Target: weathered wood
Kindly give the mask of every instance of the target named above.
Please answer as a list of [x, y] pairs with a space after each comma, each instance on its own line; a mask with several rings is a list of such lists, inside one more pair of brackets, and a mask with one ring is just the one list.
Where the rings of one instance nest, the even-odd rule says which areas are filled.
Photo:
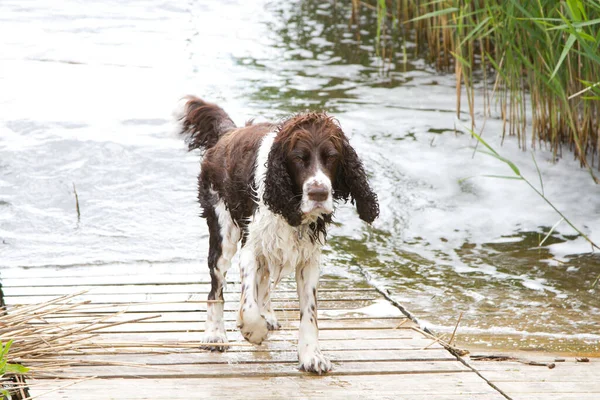
[[471, 362], [471, 365], [479, 371], [490, 380], [494, 382], [597, 382], [597, 392], [600, 393], [600, 359], [591, 359], [591, 362], [584, 363], [580, 363], [572, 361], [554, 363], [555, 367], [551, 369], [547, 367], [527, 365], [519, 362], [505, 361], [493, 362], [495, 361], [481, 361]]
[[[153, 320], [148, 320], [148, 323], [130, 323], [98, 330], [97, 333], [141, 333], [145, 334], [164, 333], [196, 333], [204, 331], [204, 324], [199, 322], [149, 322]], [[367, 329], [369, 325], [365, 325], [365, 329], [359, 329], [345, 330], [341, 333], [338, 332], [343, 329], [343, 323], [335, 320], [328, 320], [322, 329], [321, 334], [321, 338], [335, 337], [339, 340], [341, 338], [387, 338], [394, 339], [411, 338], [415, 340], [433, 340], [417, 334], [414, 335], [406, 333], [402, 334], [395, 332], [391, 329], [386, 330], [376, 329]], [[288, 340], [293, 336], [297, 335], [297, 328], [299, 321], [281, 321], [282, 329], [277, 332], [272, 332], [269, 338], [278, 338], [284, 335]], [[330, 328], [337, 326], [341, 329], [335, 329], [336, 333], [331, 333]], [[238, 331], [234, 329], [231, 334], [235, 334]], [[377, 331], [370, 333], [367, 331]]]
[[[20, 277], [16, 278], [6, 277], [3, 271], [3, 286], [10, 287], [30, 287], [34, 286], [47, 287], [78, 287], [82, 285], [95, 287], [102, 286], [149, 285], [154, 285], [169, 284], [173, 285], [186, 284], [210, 284], [210, 279], [208, 274], [164, 274], [164, 275], [153, 273], [149, 275], [140, 274], [126, 275], [113, 274], [94, 276], [56, 276], [24, 278]], [[349, 285], [355, 288], [369, 288], [365, 281], [346, 281], [338, 279], [324, 279], [319, 279], [319, 288], [348, 288]], [[285, 289], [295, 287], [295, 281], [287, 279], [280, 282], [279, 286]], [[228, 276], [228, 285], [239, 285], [239, 279]]]
[[[199, 295], [205, 300], [210, 290], [210, 284], [183, 283], [174, 285], [152, 285], [94, 286], [78, 285], [76, 289], [71, 286], [32, 286], [2, 287], [6, 297], [13, 298], [40, 296], [41, 301], [52, 298], [70, 294], [76, 291], [88, 291], [88, 295], [111, 295], [113, 300], [124, 301], [118, 298], [122, 295], [140, 295], [175, 294], [184, 293], [190, 295]], [[372, 299], [383, 297], [374, 289], [335, 288], [331, 289], [320, 288], [318, 296], [324, 299], [337, 299], [348, 296], [352, 298]], [[273, 298], [297, 298], [297, 292], [295, 288], [282, 289], [278, 288], [273, 293]], [[230, 284], [225, 291], [226, 299], [239, 300], [240, 284]], [[15, 303], [20, 302], [15, 299]], [[132, 299], [128, 301], [136, 301]]]
[[[424, 392], [431, 391], [437, 399], [457, 399], [465, 394], [472, 399], [502, 399], [491, 387], [437, 343], [414, 329], [415, 325], [363, 280], [351, 284], [337, 279], [322, 279], [319, 294], [319, 320], [321, 348], [332, 361], [335, 370], [326, 377], [315, 377], [297, 370], [297, 341], [299, 321], [297, 296], [293, 279], [284, 280], [274, 293], [272, 304], [283, 329], [271, 333], [261, 346], [249, 345], [235, 328], [240, 287], [234, 274], [225, 294], [225, 325], [231, 345], [226, 353], [212, 353], [200, 348], [207, 307], [205, 300], [210, 286], [206, 271], [199, 273], [192, 267], [174, 270], [162, 264], [157, 270], [143, 265], [131, 270], [118, 266], [102, 266], [92, 274], [86, 268], [73, 271], [36, 269], [21, 277], [13, 272], [4, 282], [9, 312], [20, 304], [33, 304], [83, 289], [90, 290], [79, 298], [92, 303], [45, 319], [78, 326], [88, 318], [113, 315], [116, 311], [127, 310], [119, 318], [124, 320], [152, 316], [148, 321], [106, 327], [96, 332], [93, 344], [82, 344], [79, 349], [62, 355], [80, 365], [63, 371], [64, 376], [100, 376], [102, 380], [88, 381], [60, 390], [45, 398], [78, 399], [135, 399], [163, 397], [179, 399], [214, 397], [223, 398], [315, 398], [322, 395], [331, 398], [395, 398], [418, 399]], [[33, 382], [34, 395], [70, 382], [64, 379]]]
[[554, 399], [567, 400], [598, 400], [600, 397], [596, 391], [595, 393], [558, 393], [554, 394], [542, 393], [510, 393], [510, 398], [514, 400], [550, 400]]
[[[19, 278], [23, 279], [30, 278], [77, 277], [90, 278], [108, 275], [116, 276], [129, 275], [137, 275], [144, 274], [148, 276], [155, 275], [182, 274], [186, 274], [202, 276], [208, 276], [209, 272], [206, 259], [197, 261], [193, 260], [163, 263], [137, 262], [124, 264], [120, 263], [86, 264], [70, 266], [44, 266], [4, 268], [2, 274], [4, 278]], [[237, 275], [237, 268], [233, 268], [227, 276], [232, 277]]]
[[[22, 282], [29, 280], [58, 280], [67, 278], [70, 282], [77, 281], [83, 283], [89, 281], [95, 284], [102, 282], [102, 278], [110, 277], [128, 279], [127, 277], [144, 277], [136, 281], [142, 284], [158, 281], [157, 284], [163, 284], [162, 278], [169, 276], [185, 277], [184, 282], [197, 283], [201, 282], [210, 283], [210, 276], [206, 259], [196, 261], [169, 263], [130, 263], [126, 264], [114, 263], [65, 267], [42, 266], [21, 268], [17, 267], [11, 268], [1, 268], [3, 280], [8, 284], [14, 280]], [[332, 283], [340, 287], [365, 288], [372, 288], [360, 275], [343, 278], [323, 274], [320, 279], [320, 283]], [[227, 272], [227, 282], [239, 282], [239, 269], [238, 262], [234, 260], [233, 267]], [[294, 277], [291, 275], [283, 278], [281, 283], [285, 285], [294, 282]], [[112, 278], [109, 282], [115, 282]]]
[[[95, 312], [114, 312], [117, 310], [126, 308], [131, 311], [158, 313], [168, 311], [203, 311], [207, 309], [207, 302], [204, 300], [192, 301], [157, 302], [121, 303], [110, 303], [90, 304], [89, 306], [81, 307], [82, 311], [88, 309]], [[370, 300], [350, 300], [347, 302], [341, 302], [337, 300], [322, 300], [319, 305], [326, 310], [346, 310], [350, 312], [369, 306], [374, 303]], [[273, 308], [277, 311], [299, 311], [298, 302], [290, 300], [273, 301]], [[239, 305], [235, 302], [225, 302], [224, 306], [226, 311], [236, 311]], [[9, 297], [7, 301], [7, 306], [16, 306]], [[33, 302], [29, 304], [36, 304], [40, 302]]]
[[[390, 350], [433, 349], [438, 349], [442, 347], [438, 344], [428, 339], [414, 339], [410, 340], [400, 339], [381, 339], [327, 340], [321, 340], [321, 348], [326, 351], [329, 350], [342, 350], [346, 349], [379, 351]], [[109, 333], [99, 335], [95, 341], [100, 344], [115, 342], [127, 342], [135, 346], [136, 343], [153, 342], [174, 342], [197, 343], [199, 347], [201, 343], [201, 335], [192, 333], [177, 332], [173, 333], [139, 334], [117, 333], [113, 334]], [[253, 345], [242, 347], [232, 347], [229, 351], [296, 351], [296, 340], [269, 341], [268, 339], [260, 345]], [[244, 340], [238, 343], [245, 344]], [[428, 346], [428, 349], [423, 349]]]
[[504, 381], [498, 385], [500, 389], [506, 388], [506, 392], [510, 395], [524, 393], [545, 393], [554, 395], [556, 399], [561, 397], [558, 396], [563, 393], [595, 393], [600, 399], [600, 384], [597, 380], [590, 382], [542, 382]]
[[[157, 322], [159, 323], [131, 323], [98, 331], [103, 334], [138, 334], [138, 336], [147, 336], [149, 340], [151, 336], [156, 335], [163, 337], [171, 336], [175, 338], [184, 339], [198, 339], [203, 331], [203, 323], [173, 323], [169, 322], [165, 323]], [[322, 329], [319, 333], [319, 337], [323, 340], [362, 340], [381, 339], [433, 341], [413, 330], [409, 329]], [[298, 335], [298, 330], [293, 328], [286, 328], [285, 325], [282, 329], [270, 332], [268, 338], [269, 341], [286, 341], [295, 340]], [[230, 340], [237, 341], [244, 341], [238, 329], [234, 329], [227, 333]], [[82, 325], [74, 322], [75, 326]]]
[[[123, 304], [172, 302], [175, 303], [203, 303], [207, 301], [207, 293], [185, 293], [163, 294], [146, 293], [134, 294], [93, 294], [85, 293], [77, 297], [81, 301], [90, 301], [96, 305], [116, 305]], [[326, 305], [330, 303], [337, 303], [350, 301], [367, 304], [382, 297], [367, 293], [346, 292], [342, 298], [338, 295], [329, 293], [325, 294], [320, 294], [318, 300]], [[11, 296], [4, 294], [7, 298], [7, 305], [22, 305], [42, 303], [49, 300], [57, 296]], [[293, 295], [289, 293], [285, 295], [272, 296], [272, 303], [276, 304], [297, 305], [297, 295]], [[235, 304], [239, 301], [239, 293], [225, 293], [225, 301]]]
[[[366, 314], [351, 312], [346, 315], [340, 314], [339, 310], [321, 310], [319, 312], [319, 321], [351, 321], [356, 324], [358, 330], [363, 326], [368, 329], [373, 317]], [[206, 310], [180, 312], [176, 310], [171, 311], [163, 311], [150, 321], [193, 323], [199, 322], [203, 323], [206, 318]], [[80, 310], [67, 312], [46, 317], [47, 320], [59, 320], [62, 322], [70, 322], [79, 320], [82, 318], [90, 318], [99, 315], [110, 315], [115, 312], [96, 312], [92, 309], [84, 313]], [[384, 323], [385, 327], [393, 328], [401, 324], [401, 328], [410, 327], [413, 323], [405, 317], [394, 315], [390, 316], [381, 316], [376, 319], [378, 324]], [[275, 313], [278, 319], [282, 322], [291, 322], [299, 319], [299, 312], [287, 310], [285, 311], [276, 311]], [[152, 311], [144, 312], [125, 311], [125, 316], [129, 319], [134, 319], [152, 314]], [[224, 313], [224, 321], [235, 321], [237, 314], [235, 311], [228, 311]], [[126, 309], [126, 307], [116, 307], [115, 310], [121, 310]]]
[[[553, 362], [554, 367], [530, 365], [515, 361], [472, 361], [471, 365], [491, 382], [515, 400], [538, 400], [550, 398], [565, 399], [579, 399], [583, 400], [600, 399], [600, 358], [592, 358], [589, 362], [579, 363], [572, 360], [564, 362]], [[517, 355], [517, 358], [528, 359], [529, 353]], [[551, 362], [553, 358], [543, 357], [544, 362]]]
[[[406, 318], [380, 318], [376, 319], [365, 317], [360, 318], [344, 317], [323, 317], [319, 316], [319, 326], [321, 330], [339, 329], [350, 330], [383, 329], [393, 329], [399, 325], [405, 323], [399, 330], [410, 324], [405, 322]], [[206, 316], [206, 312], [191, 312], [187, 313], [174, 311], [167, 313], [162, 313], [155, 321], [191, 323], [197, 323], [200, 330], [203, 329]], [[289, 315], [284, 318], [280, 317], [279, 321], [284, 329], [293, 330], [297, 330], [299, 326], [299, 317], [297, 312], [293, 312], [292, 316]], [[66, 314], [64, 318], [48, 318], [48, 320], [58, 320], [66, 322], [72, 322], [80, 318], [90, 318], [97, 314], [87, 313], [74, 313], [72, 314]], [[229, 312], [225, 319], [225, 328], [229, 331], [233, 331], [237, 330], [235, 316], [233, 312]], [[146, 313], [124, 313], [125, 318], [130, 319], [151, 315], [153, 313], [150, 312]], [[190, 318], [183, 318], [189, 314]], [[100, 315], [107, 315], [107, 313], [101, 313]]]
[[[222, 379], [227, 378], [269, 377], [270, 378], [284, 376], [301, 376], [306, 375], [293, 363], [274, 363], [210, 364], [173, 364], [165, 365], [155, 364], [144, 367], [119, 365], [117, 369], [113, 366], [99, 365], [91, 367], [71, 367], [63, 373], [67, 376], [96, 376], [102, 378], [119, 378], [124, 377], [147, 378], [177, 378], [184, 379], [209, 377]], [[462, 363], [455, 361], [423, 361], [416, 363], [412, 362], [382, 361], [362, 361], [358, 362], [350, 361], [339, 363], [333, 361], [333, 369], [329, 376], [349, 375], [416, 374], [427, 374], [439, 372], [447, 373], [452, 372], [465, 372], [469, 371]], [[136, 362], [134, 357], [131, 362]]]
[[[394, 329], [403, 319], [329, 319], [325, 320], [319, 320], [319, 330], [342, 329], [346, 330], [351, 329], [383, 329], [387, 328]], [[280, 319], [279, 321], [284, 329], [297, 330], [299, 327], [299, 323], [298, 319]], [[237, 324], [235, 320], [225, 320], [225, 328], [229, 331], [233, 331], [237, 330]], [[199, 326], [204, 327], [201, 322]]]
[[[108, 355], [106, 348], [97, 348], [82, 352], [73, 352], [68, 355], [69, 359], [84, 360], [95, 360], [109, 362], [128, 362], [147, 363], [153, 365], [165, 365], [186, 363], [193, 364], [229, 364], [252, 363], [297, 363], [297, 354], [294, 350], [277, 352], [263, 351], [246, 351], [242, 350], [234, 352], [208, 352], [204, 350], [191, 348], [185, 350], [181, 349], [177, 352], [170, 352], [163, 348], [149, 349], [145, 352], [138, 348], [132, 353], [123, 348], [113, 348]], [[431, 361], [457, 361], [456, 357], [452, 355], [443, 349], [432, 349], [424, 352], [420, 349], [375, 351], [370, 349], [364, 350], [330, 350], [326, 353], [331, 359], [340, 362], [359, 361], [363, 362], [370, 361], [385, 361], [408, 362]]]
[[[145, 379], [141, 381], [136, 379], [92, 380], [70, 387], [49, 395], [46, 399], [76, 399], [103, 400], [112, 398], [119, 399], [154, 399], [166, 396], [170, 399], [211, 398], [244, 399], [305, 399], [326, 398], [344, 399], [348, 398], [418, 400], [432, 399], [441, 400], [447, 399], [506, 400], [474, 373], [454, 373], [335, 376], [311, 376], [307, 375], [269, 378], [262, 377], [227, 379], [202, 378], [178, 379]], [[34, 394], [56, 387], [65, 381], [34, 381]]]

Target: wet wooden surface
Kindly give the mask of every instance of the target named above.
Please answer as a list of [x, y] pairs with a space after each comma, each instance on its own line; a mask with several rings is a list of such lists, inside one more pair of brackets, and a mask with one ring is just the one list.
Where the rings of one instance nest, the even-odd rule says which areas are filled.
[[[198, 348], [206, 314], [206, 297], [210, 287], [208, 277], [201, 265], [140, 264], [136, 265], [102, 265], [61, 269], [49, 267], [21, 269], [15, 268], [0, 271], [7, 304], [11, 306], [44, 302], [58, 296], [88, 290], [77, 298], [91, 303], [73, 312], [56, 315], [54, 319], [76, 324], [89, 318], [125, 310], [126, 319], [153, 317], [144, 321], [103, 328], [94, 339], [94, 344], [62, 355], [81, 364], [60, 372], [63, 378], [29, 380], [32, 395], [44, 399], [197, 399], [208, 398], [251, 399], [375, 398], [380, 399], [463, 399], [492, 400], [508, 398], [484, 379], [489, 379], [510, 398], [532, 400], [555, 394], [560, 398], [598, 399], [598, 363], [591, 368], [580, 365], [563, 364], [553, 370], [516, 363], [471, 361], [481, 376], [439, 345], [418, 331], [414, 324], [363, 279], [355, 276], [348, 278], [322, 277], [319, 295], [319, 323], [322, 350], [332, 359], [334, 370], [326, 376], [314, 376], [298, 370], [296, 352], [298, 308], [294, 281], [290, 279], [281, 283], [274, 295], [274, 304], [282, 329], [272, 333], [263, 345], [253, 346], [244, 341], [234, 325], [239, 288], [235, 275], [230, 275], [226, 298], [225, 317], [229, 340], [235, 344], [226, 353], [211, 353]], [[92, 376], [97, 378], [84, 381], [79, 379]]]
[[[600, 358], [587, 358], [587, 362], [577, 361], [577, 357], [571, 355], [558, 357], [534, 352], [518, 352], [514, 353], [503, 353], [519, 360], [505, 361], [468, 361], [478, 372], [514, 400], [543, 400], [548, 399], [577, 400], [600, 400]], [[530, 365], [531, 362], [548, 365]], [[557, 358], [565, 361], [556, 362]]]

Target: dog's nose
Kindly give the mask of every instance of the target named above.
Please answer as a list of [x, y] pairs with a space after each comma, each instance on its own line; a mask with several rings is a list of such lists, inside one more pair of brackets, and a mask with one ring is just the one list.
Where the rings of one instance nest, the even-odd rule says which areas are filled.
[[327, 199], [329, 195], [329, 191], [326, 187], [322, 186], [313, 186], [309, 188], [307, 193], [310, 200], [317, 201], [319, 202], [327, 200]]

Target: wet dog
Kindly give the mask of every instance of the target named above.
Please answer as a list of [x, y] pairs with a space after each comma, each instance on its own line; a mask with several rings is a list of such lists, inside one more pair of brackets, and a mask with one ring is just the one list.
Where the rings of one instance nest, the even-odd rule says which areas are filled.
[[[267, 337], [268, 331], [278, 329], [279, 325], [270, 300], [270, 292], [283, 276], [295, 271], [300, 309], [298, 356], [301, 369], [321, 374], [331, 369], [330, 361], [321, 353], [318, 341], [317, 292], [322, 245], [337, 202], [352, 200], [362, 220], [370, 223], [380, 214], [377, 197], [370, 187], [362, 164], [336, 120], [324, 113], [301, 113], [280, 123], [251, 123], [238, 128], [222, 108], [195, 97], [188, 97], [180, 118], [181, 130], [190, 150], [199, 149], [204, 151], [198, 183], [198, 198], [208, 225], [210, 240], [208, 262], [211, 278], [210, 300], [222, 300], [226, 273], [241, 241], [240, 270], [242, 289], [237, 325], [248, 342], [259, 344]], [[223, 317], [223, 302], [209, 303], [203, 343], [212, 350], [223, 351], [227, 340]]]

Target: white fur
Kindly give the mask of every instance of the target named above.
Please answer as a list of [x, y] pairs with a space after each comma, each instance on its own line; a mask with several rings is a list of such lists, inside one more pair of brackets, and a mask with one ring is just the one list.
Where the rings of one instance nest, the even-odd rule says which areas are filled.
[[259, 344], [267, 337], [268, 331], [268, 326], [264, 317], [262, 316], [260, 307], [257, 301], [258, 294], [256, 292], [256, 281], [259, 279], [258, 274], [258, 265], [257, 260], [252, 250], [246, 245], [241, 251], [240, 262], [240, 270], [242, 281], [242, 292], [237, 324], [240, 329], [243, 336], [252, 343]]
[[189, 101], [189, 97], [186, 96], [179, 99], [171, 113], [173, 118], [172, 119], [171, 129], [169, 131], [169, 136], [174, 139], [181, 141], [182, 131], [186, 141], [191, 133], [188, 131], [183, 131], [183, 123], [182, 123], [185, 116], [186, 106], [187, 102]]
[[237, 246], [241, 236], [241, 230], [233, 221], [230, 214], [222, 200], [219, 200], [215, 208], [221, 230], [220, 232], [222, 237], [222, 254], [218, 261], [217, 266], [225, 274], [231, 265], [231, 261], [237, 250]]
[[258, 207], [248, 227], [248, 236], [245, 248], [251, 249], [255, 256], [265, 257], [269, 268], [269, 272], [276, 286], [283, 277], [289, 275], [299, 264], [310, 261], [317, 262], [320, 256], [321, 246], [317, 243], [313, 243], [307, 235], [302, 235], [307, 226], [294, 227], [289, 225], [284, 217], [269, 210], [263, 201], [268, 155], [273, 144], [275, 133], [269, 133], [263, 140], [259, 148], [256, 164], [255, 183], [257, 189], [257, 199]]
[[[240, 257], [242, 284], [242, 296], [238, 324], [245, 338], [254, 343], [260, 343], [266, 338], [268, 331], [267, 321], [272, 324], [275, 317], [270, 307], [269, 293], [272, 279], [274, 288], [284, 276], [296, 271], [300, 304], [303, 315], [300, 325], [299, 350], [300, 366], [306, 370], [320, 373], [328, 371], [331, 367], [328, 360], [321, 354], [318, 343], [318, 333], [316, 317], [316, 300], [314, 296], [318, 282], [321, 247], [319, 241], [313, 241], [308, 234], [302, 234], [308, 227], [304, 225], [297, 227], [290, 226], [283, 217], [270, 211], [263, 201], [268, 156], [276, 133], [270, 133], [262, 140], [257, 156], [255, 174], [256, 200], [258, 207], [248, 226], [248, 236]], [[331, 181], [319, 170], [312, 180], [331, 189]]]
[[[330, 178], [323, 172], [320, 163], [314, 176], [308, 178], [303, 184], [303, 191], [301, 203], [301, 210], [305, 215], [309, 215], [313, 214], [317, 217], [322, 214], [329, 214], [333, 212], [332, 184]], [[326, 200], [320, 201], [311, 200], [308, 195], [310, 188], [317, 186], [322, 187], [328, 191], [328, 196]]]
[[[237, 244], [240, 238], [241, 233], [239, 228], [234, 222], [223, 201], [219, 200], [215, 207], [215, 210], [219, 223], [222, 240], [221, 244], [222, 248], [222, 253], [218, 261], [214, 272], [219, 280], [223, 290], [225, 290], [226, 282], [226, 274], [231, 265], [231, 261], [237, 250]], [[204, 335], [202, 342], [207, 343], [226, 343], [228, 342], [224, 325], [223, 310], [224, 312], [224, 302], [207, 304], [207, 317]], [[216, 195], [216, 191], [211, 193]]]
[[267, 166], [268, 158], [270, 151], [273, 145], [274, 140], [276, 136], [276, 132], [269, 132], [262, 140], [257, 155], [256, 165], [255, 172], [255, 184], [257, 188], [257, 196], [256, 200], [258, 204], [264, 208], [264, 204], [262, 201], [265, 189], [265, 178], [267, 170]]
[[298, 345], [298, 356], [300, 368], [306, 371], [311, 371], [320, 374], [331, 370], [331, 365], [328, 359], [322, 353], [318, 341], [317, 310], [316, 287], [317, 289], [319, 274], [319, 264], [307, 264], [298, 266], [296, 273], [297, 289], [298, 293], [301, 316]]

